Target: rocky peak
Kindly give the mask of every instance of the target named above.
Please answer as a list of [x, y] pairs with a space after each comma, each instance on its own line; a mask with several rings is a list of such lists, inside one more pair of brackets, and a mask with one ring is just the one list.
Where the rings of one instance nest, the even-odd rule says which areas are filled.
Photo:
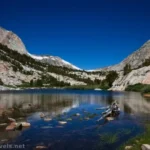
[[59, 66], [65, 67], [78, 70], [82, 70], [81, 69], [70, 63], [57, 56], [52, 56], [48, 55], [42, 56], [33, 55], [29, 53], [28, 54], [29, 56], [33, 58], [42, 62], [50, 64], [50, 65]]
[[150, 58], [150, 41], [149, 39], [146, 43], [133, 53], [126, 58], [121, 62], [118, 64], [104, 68], [103, 68], [97, 70], [104, 70], [108, 71], [111, 70], [120, 71], [118, 72], [122, 71], [125, 66], [125, 65], [130, 64], [132, 69], [135, 69], [139, 67], [145, 60], [146, 59]]
[[147, 41], [147, 42], [136, 51], [125, 59], [125, 60], [122, 61], [121, 64], [126, 64], [124, 65], [129, 64], [130, 64], [133, 70], [134, 69], [138, 67], [142, 64], [144, 60], [150, 58], [150, 40]]
[[5, 29], [0, 27], [0, 43], [7, 46], [7, 47], [20, 53], [21, 54], [26, 54], [35, 59], [38, 61], [44, 62], [45, 64], [45, 62], [55, 66], [59, 66], [66, 67], [74, 69], [78, 69], [79, 71], [79, 68], [68, 62], [64, 60], [59, 57], [55, 56], [41, 56], [31, 55], [26, 49], [24, 44], [20, 38], [14, 33]]
[[0, 43], [7, 46], [9, 48], [18, 52], [22, 54], [27, 54], [27, 50], [26, 50], [25, 46], [22, 41], [17, 35], [12, 32], [7, 30], [0, 27]]

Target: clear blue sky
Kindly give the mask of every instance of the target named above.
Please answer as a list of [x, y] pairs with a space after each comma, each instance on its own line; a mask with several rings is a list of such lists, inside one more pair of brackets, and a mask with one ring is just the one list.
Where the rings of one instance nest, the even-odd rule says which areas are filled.
[[14, 32], [19, 35], [25, 44], [29, 52], [39, 55], [44, 54], [59, 56], [79, 67], [85, 69], [93, 69], [115, 64], [119, 62], [142, 45], [145, 42], [150, 38], [150, 0], [0, 0], [0, 26]]

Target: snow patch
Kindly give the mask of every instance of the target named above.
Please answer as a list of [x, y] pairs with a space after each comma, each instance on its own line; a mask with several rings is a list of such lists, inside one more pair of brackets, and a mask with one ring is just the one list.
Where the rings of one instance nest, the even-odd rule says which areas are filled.
[[34, 59], [42, 60], [43, 59], [48, 59], [50, 57], [44, 56], [38, 56], [28, 53], [28, 55]]
[[94, 70], [87, 70], [85, 71], [92, 72], [96, 70]]
[[55, 61], [56, 59], [52, 56], [50, 56], [51, 59]]
[[65, 64], [72, 66], [72, 68], [79, 70], [81, 70], [81, 69], [77, 67], [66, 61], [62, 59], [62, 62]]
[[[34, 59], [40, 60], [45, 59], [50, 59], [50, 57], [53, 61], [57, 61], [57, 57], [56, 58], [53, 56], [38, 56], [28, 53], [28, 55]], [[64, 60], [62, 59], [58, 60], [58, 61], [62, 61], [62, 67], [63, 65], [64, 64], [71, 66], [73, 69], [81, 70], [81, 69]]]

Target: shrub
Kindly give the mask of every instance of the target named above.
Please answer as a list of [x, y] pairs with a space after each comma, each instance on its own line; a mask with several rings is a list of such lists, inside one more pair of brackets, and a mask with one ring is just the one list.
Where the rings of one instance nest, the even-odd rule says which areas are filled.
[[4, 85], [3, 81], [0, 79], [0, 85]]
[[126, 75], [132, 71], [131, 66], [132, 65], [128, 64], [124, 67], [124, 75]]
[[139, 84], [131, 85], [130, 85], [124, 90], [128, 91], [132, 91], [146, 93], [150, 93], [150, 85], [138, 83]]
[[142, 90], [141, 92], [144, 93], [150, 93], [150, 85], [146, 85]]
[[141, 92], [142, 90], [145, 86], [144, 84], [139, 83], [134, 85], [130, 85], [124, 90], [129, 91]]

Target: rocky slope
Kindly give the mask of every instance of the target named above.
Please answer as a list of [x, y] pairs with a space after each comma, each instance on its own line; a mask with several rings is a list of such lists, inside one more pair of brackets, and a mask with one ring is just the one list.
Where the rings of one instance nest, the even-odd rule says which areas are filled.
[[110, 90], [122, 91], [126, 89], [125, 88], [129, 85], [132, 85], [140, 83], [145, 84], [150, 84], [150, 66], [146, 67], [144, 67], [134, 70], [133, 70], [128, 74], [124, 76], [122, 71], [121, 73], [120, 71], [119, 76], [119, 77], [113, 84], [112, 88]]
[[[55, 83], [58, 87], [61, 83], [61, 86], [66, 84], [75, 85], [87, 85], [99, 84], [101, 79], [101, 81], [106, 79], [107, 72], [113, 70], [119, 74], [118, 78], [114, 81], [112, 86], [109, 90], [116, 90], [120, 91], [124, 90], [129, 85], [133, 85], [139, 83], [150, 84], [150, 40], [148, 41], [140, 48], [117, 65], [111, 66], [104, 68], [98, 69], [99, 72], [94, 72], [98, 70], [88, 72], [84, 71], [68, 62], [58, 57], [54, 56], [38, 56], [30, 54], [26, 49], [23, 43], [19, 37], [15, 34], [0, 27], [0, 78], [4, 85], [13, 86], [20, 85], [24, 83], [28, 83], [32, 80], [36, 80], [44, 78], [44, 84], [55, 86]], [[124, 68], [126, 65], [131, 65], [131, 71], [124, 75]], [[145, 66], [142, 63], [145, 62], [145, 58], [149, 60], [149, 65]], [[2, 45], [8, 46], [6, 47]]]
[[[52, 56], [38, 56], [30, 54], [26, 49], [23, 43], [19, 37], [15, 34], [2, 28], [0, 28], [0, 82], [1, 86], [3, 82], [4, 86], [18, 86], [24, 84], [29, 84], [32, 80], [38, 82], [36, 81], [41, 80], [43, 81], [43, 85], [54, 86], [80, 85], [85, 85], [91, 83], [93, 83], [95, 79], [99, 80], [102, 77], [97, 73], [89, 73], [85, 71], [79, 70], [81, 69], [64, 60], [58, 57]], [[0, 89], [5, 89], [4, 87], [0, 86]], [[102, 78], [105, 78], [103, 75]]]
[[10, 31], [4, 29], [0, 27], [0, 43], [7, 46], [9, 48], [18, 52], [22, 54], [27, 54], [27, 51], [22, 41], [17, 35]]
[[120, 63], [113, 66], [111, 66], [104, 68], [96, 69], [99, 70], [103, 70], [107, 71], [112, 70], [119, 71], [117, 72], [123, 71], [123, 69], [128, 63], [128, 65], [130, 64], [132, 69], [135, 69], [139, 67], [144, 61], [146, 59], [150, 58], [150, 40], [147, 41], [147, 42], [136, 51], [130, 55], [125, 59], [121, 62]]
[[39, 61], [45, 62], [51, 64], [49, 65], [54, 65], [59, 66], [66, 67], [74, 69], [79, 69], [77, 70], [81, 69], [64, 60], [59, 57], [53, 56], [40, 56], [32, 55], [27, 51], [25, 46], [21, 39], [14, 33], [5, 29], [0, 27], [0, 43], [7, 46], [7, 47], [20, 53], [21, 54], [26, 54], [35, 59]]
[[48, 63], [48, 64], [56, 66], [60, 66], [74, 69], [81, 70], [81, 69], [70, 63], [64, 60], [59, 57], [55, 56], [39, 56], [33, 55], [29, 53], [28, 54], [29, 56], [35, 59], [44, 63]]
[[[76, 80], [72, 78], [66, 77], [64, 74], [65, 69], [68, 70], [66, 69], [68, 68], [63, 69], [60, 67], [48, 66], [48, 64], [45, 64], [41, 62], [39, 62], [26, 55], [23, 55], [19, 53], [9, 49], [6, 48], [8, 47], [2, 47], [4, 46], [0, 45], [0, 78], [2, 82], [4, 85], [9, 86], [16, 86], [21, 85], [25, 83], [30, 83], [31, 80], [36, 80], [41, 79], [43, 75], [46, 75], [49, 80], [48, 83], [49, 84], [53, 83], [54, 85], [54, 79], [56, 80], [55, 83], [57, 84], [62, 81], [64, 83], [68, 83], [72, 85], [86, 85], [86, 83]], [[51, 69], [47, 70], [47, 68], [48, 67]]]
[[[119, 77], [113, 84], [112, 88], [109, 90], [117, 90], [121, 91], [125, 90], [125, 88], [129, 85], [133, 85], [138, 83], [145, 84], [150, 84], [150, 66], [143, 66], [142, 67], [143, 61], [144, 63], [147, 58], [149, 61], [150, 57], [150, 40], [149, 40], [140, 48], [132, 54], [129, 56], [119, 64], [117, 65], [106, 68], [103, 69], [106, 70], [115, 70], [119, 73]], [[126, 65], [130, 64], [132, 70], [126, 75], [125, 76], [123, 70]]]

